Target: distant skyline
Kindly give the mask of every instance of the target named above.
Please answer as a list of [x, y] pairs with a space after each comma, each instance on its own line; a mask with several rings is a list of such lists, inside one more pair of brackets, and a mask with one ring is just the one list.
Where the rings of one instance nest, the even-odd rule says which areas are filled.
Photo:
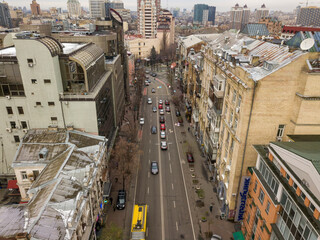
[[[162, 8], [172, 8], [177, 7], [181, 9], [181, 10], [185, 8], [191, 10], [195, 4], [201, 3], [216, 6], [218, 12], [223, 12], [230, 11], [230, 8], [237, 3], [241, 6], [247, 4], [248, 8], [252, 11], [257, 8], [259, 8], [264, 3], [269, 10], [280, 10], [286, 12], [292, 12], [298, 5], [305, 6], [306, 1], [296, 0], [281, 0], [283, 1], [275, 0], [243, 0], [239, 1], [229, 0], [214, 0], [216, 1], [208, 0], [199, 1], [189, 0], [174, 0], [176, 1], [168, 0], [164, 0], [160, 3]], [[60, 7], [65, 10], [67, 9], [67, 0], [36, 0], [40, 5], [41, 9], [48, 9], [51, 7]], [[23, 7], [25, 6], [28, 9], [30, 9], [30, 4], [33, 0], [7, 0], [10, 6]], [[137, 1], [135, 0], [123, 0], [125, 8], [136, 11]], [[82, 7], [89, 8], [89, 0], [79, 0]], [[313, 1], [309, 6], [320, 6], [320, 0]], [[298, 4], [302, 2], [305, 4]]]

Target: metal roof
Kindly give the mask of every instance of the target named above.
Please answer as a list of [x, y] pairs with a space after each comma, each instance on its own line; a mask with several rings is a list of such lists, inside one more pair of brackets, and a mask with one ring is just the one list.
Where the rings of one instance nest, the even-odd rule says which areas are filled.
[[251, 37], [258, 36], [268, 36], [269, 34], [269, 32], [266, 25], [265, 24], [253, 23], [248, 23], [250, 24], [246, 24], [244, 28], [241, 32], [244, 34], [247, 34], [249, 36], [253, 36]]
[[300, 45], [302, 41], [308, 38], [311, 38], [315, 40], [315, 43], [313, 47], [308, 50], [308, 52], [320, 52], [320, 32], [316, 32], [312, 33], [311, 31], [305, 31], [307, 32], [299, 31], [301, 32], [297, 32], [290, 40], [286, 41], [286, 45], [287, 45], [294, 48], [300, 48]]
[[94, 44], [88, 44], [88, 45], [71, 54], [70, 57], [70, 58], [75, 60], [81, 64], [87, 69], [98, 59], [103, 56], [104, 56], [104, 54], [103, 50], [96, 45]]
[[51, 53], [51, 54], [53, 57], [62, 53], [63, 53], [62, 46], [57, 40], [51, 37], [45, 37], [36, 39], [38, 41], [42, 43], [48, 48]]

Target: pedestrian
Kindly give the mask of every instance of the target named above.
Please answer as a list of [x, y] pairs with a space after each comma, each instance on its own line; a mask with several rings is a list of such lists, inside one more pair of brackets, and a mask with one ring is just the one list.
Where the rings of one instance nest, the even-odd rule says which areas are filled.
[[190, 127], [188, 127], [188, 132], [190, 132]]
[[111, 196], [109, 199], [110, 201], [111, 206], [113, 202], [113, 198]]
[[113, 207], [114, 213], [116, 210], [116, 205], [114, 203]]
[[212, 214], [213, 209], [213, 205], [211, 203], [209, 209]]

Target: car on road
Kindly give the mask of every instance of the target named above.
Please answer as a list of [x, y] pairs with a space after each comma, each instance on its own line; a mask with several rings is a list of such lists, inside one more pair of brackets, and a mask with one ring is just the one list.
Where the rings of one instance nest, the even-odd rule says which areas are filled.
[[160, 116], [159, 119], [160, 123], [165, 123], [165, 119], [164, 116]]
[[147, 80], [150, 85], [151, 81], [150, 78], [149, 80], [148, 78]]
[[145, 73], [148, 74], [151, 72], [148, 70], [146, 70]]
[[156, 91], [153, 87], [152, 89], [152, 93], [155, 93]]
[[194, 163], [194, 159], [192, 153], [191, 152], [187, 152], [186, 154], [187, 160], [189, 163]]
[[175, 113], [177, 117], [181, 116], [181, 114], [179, 110], [178, 111], [177, 109]]
[[126, 198], [126, 191], [124, 190], [119, 190], [118, 193], [117, 206], [116, 204], [117, 209], [121, 210], [125, 208]]
[[180, 116], [177, 118], [179, 123], [182, 124], [183, 122], [183, 118]]
[[167, 150], [167, 142], [165, 141], [161, 141], [161, 150]]
[[164, 110], [162, 109], [160, 109], [159, 113], [160, 115], [164, 115]]
[[146, 79], [145, 84], [145, 86], [149, 86], [149, 83]]
[[160, 130], [165, 130], [165, 124], [163, 123], [161, 124], [160, 125]]
[[152, 108], [153, 112], [157, 112], [157, 107], [155, 106]]
[[150, 98], [148, 98], [147, 102], [148, 104], [152, 104], [152, 99]]
[[169, 106], [166, 106], [166, 112], [170, 112], [171, 111]]
[[165, 105], [170, 105], [170, 104], [169, 100], [165, 100]]
[[153, 76], [151, 77], [156, 77], [158, 75], [155, 73], [150, 74]]
[[144, 118], [140, 118], [140, 122], [139, 120], [140, 125], [144, 125]]
[[157, 129], [156, 126], [152, 126], [151, 128], [151, 132], [152, 134], [156, 134], [157, 133]]
[[163, 104], [163, 100], [160, 99], [159, 102], [159, 104]]
[[161, 104], [159, 104], [158, 107], [158, 109], [163, 109], [163, 105]]
[[160, 133], [160, 137], [161, 139], [165, 139], [166, 138], [166, 134], [165, 131], [161, 131]]
[[222, 237], [216, 234], [214, 234], [213, 236], [212, 234], [211, 240], [222, 240]]
[[159, 171], [158, 164], [158, 163], [154, 161], [152, 161], [151, 164], [151, 173], [155, 175], [156, 173], [157, 175]]

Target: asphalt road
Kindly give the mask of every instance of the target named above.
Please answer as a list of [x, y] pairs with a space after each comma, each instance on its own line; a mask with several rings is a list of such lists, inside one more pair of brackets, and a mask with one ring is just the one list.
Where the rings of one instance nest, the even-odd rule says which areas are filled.
[[[174, 132], [174, 122], [176, 119], [173, 104], [170, 103], [171, 113], [165, 112], [166, 139], [168, 146], [168, 150], [160, 150], [160, 135], [159, 110], [155, 113], [151, 110], [154, 105], [158, 110], [159, 99], [165, 100], [170, 98], [166, 86], [160, 82], [164, 80], [165, 74], [160, 74], [163, 76], [158, 76], [155, 81], [151, 76], [152, 82], [147, 88], [147, 94], [143, 96], [142, 111], [142, 115], [145, 119], [145, 123], [142, 128], [142, 132], [141, 149], [143, 153], [141, 159], [138, 174], [136, 190], [135, 203], [146, 204], [149, 206], [147, 221], [147, 239], [158, 240], [177, 240], [182, 239], [195, 240], [194, 229], [192, 224], [191, 217], [181, 164], [185, 164], [186, 162], [184, 153], [179, 153], [177, 139]], [[159, 175], [152, 175], [150, 171], [150, 165], [151, 161], [157, 161], [159, 164]], [[151, 134], [151, 125], [157, 126], [157, 134]], [[152, 97], [152, 104], [147, 104], [147, 97]], [[152, 88], [156, 88], [156, 93], [151, 93]]]

